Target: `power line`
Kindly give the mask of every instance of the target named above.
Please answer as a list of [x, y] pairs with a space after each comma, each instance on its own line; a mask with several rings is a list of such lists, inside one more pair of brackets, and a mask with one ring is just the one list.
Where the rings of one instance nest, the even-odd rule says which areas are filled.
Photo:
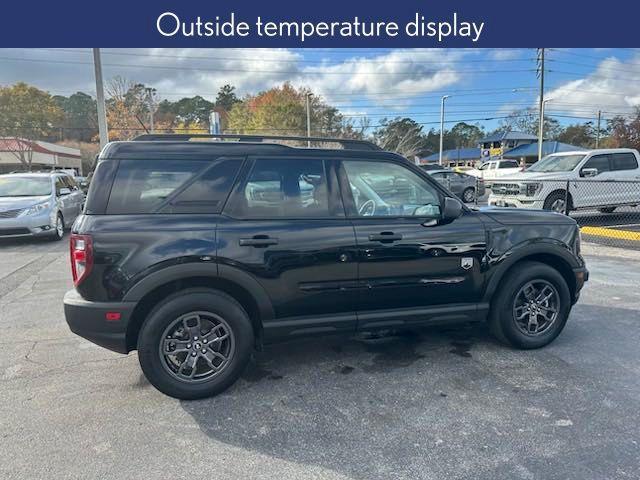
[[[302, 71], [270, 70], [216, 68], [212, 69], [183, 66], [157, 65], [123, 64], [113, 63], [104, 63], [103, 66], [123, 68], [143, 68], [164, 70], [224, 72], [243, 73], [278, 74], [290, 74], [303, 76], [314, 75], [354, 75], [353, 71], [318, 71], [306, 70]], [[73, 65], [92, 65], [91, 62], [60, 60], [34, 59], [7, 57], [0, 57], [0, 60], [8, 61], [27, 62]], [[535, 70], [529, 69], [487, 70], [445, 70], [439, 69], [433, 73], [469, 73], [482, 74], [505, 73], [530, 72]], [[393, 72], [387, 71], [363, 72], [357, 71], [357, 75], [417, 75], [423, 73], [414, 71], [410, 72]]]
[[[104, 55], [141, 57], [148, 58], [165, 58], [185, 60], [191, 59], [196, 60], [208, 60], [251, 61], [285, 63], [293, 63], [316, 64], [322, 66], [334, 66], [353, 61], [366, 61], [367, 63], [392, 64], [410, 64], [415, 65], [430, 64], [471, 63], [522, 62], [530, 62], [534, 58], [500, 59], [448, 59], [444, 58], [441, 60], [378, 60], [377, 57], [362, 57], [345, 60], [338, 64], [331, 64], [326, 60], [284, 59], [273, 58], [227, 57], [221, 57], [213, 55], [209, 56], [174, 55], [154, 53], [124, 52], [106, 51], [100, 52]], [[44, 48], [34, 48], [26, 50], [34, 50], [78, 54], [87, 54], [88, 52], [82, 50], [66, 49]], [[397, 51], [393, 53], [404, 53], [404, 51]], [[413, 52], [406, 52], [408, 56]]]

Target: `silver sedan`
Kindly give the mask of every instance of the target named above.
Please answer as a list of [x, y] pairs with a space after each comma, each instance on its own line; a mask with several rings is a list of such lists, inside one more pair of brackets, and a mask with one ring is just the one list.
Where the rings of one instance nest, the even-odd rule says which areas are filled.
[[483, 180], [472, 176], [444, 169], [442, 170], [433, 170], [427, 171], [431, 176], [466, 203], [470, 203], [475, 201], [477, 197], [482, 197], [485, 193], [485, 186]]
[[82, 211], [84, 204], [85, 196], [71, 176], [59, 173], [19, 173], [15, 174], [0, 175], [0, 238], [30, 236], [45, 236], [55, 240], [62, 239], [65, 227], [70, 227], [75, 219]]

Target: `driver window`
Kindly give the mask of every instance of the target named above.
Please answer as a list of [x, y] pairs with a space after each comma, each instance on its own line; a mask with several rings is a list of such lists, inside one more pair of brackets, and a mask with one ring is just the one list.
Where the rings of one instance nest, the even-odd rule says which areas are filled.
[[358, 161], [344, 161], [343, 163], [349, 182], [357, 210], [357, 216], [405, 216], [438, 217], [440, 213], [440, 205], [439, 196], [435, 187], [410, 170], [400, 165], [388, 162]]

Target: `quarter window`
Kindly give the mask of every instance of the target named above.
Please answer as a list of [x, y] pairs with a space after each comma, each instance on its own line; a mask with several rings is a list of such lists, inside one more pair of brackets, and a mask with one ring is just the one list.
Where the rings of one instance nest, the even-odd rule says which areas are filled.
[[229, 210], [231, 215], [243, 218], [275, 218], [279, 217], [298, 218], [329, 217], [329, 213], [327, 181], [323, 161], [319, 160], [277, 159], [257, 159], [248, 177], [232, 200]]
[[219, 213], [226, 198], [241, 164], [240, 159], [220, 159], [214, 162], [206, 161], [187, 161], [163, 160], [159, 161], [139, 160], [121, 160], [114, 181], [107, 208], [107, 214], [185, 213]]
[[400, 165], [388, 162], [356, 161], [345, 161], [343, 163], [357, 210], [357, 216], [410, 216], [437, 217], [440, 213], [440, 206], [439, 197], [436, 188], [410, 170]]

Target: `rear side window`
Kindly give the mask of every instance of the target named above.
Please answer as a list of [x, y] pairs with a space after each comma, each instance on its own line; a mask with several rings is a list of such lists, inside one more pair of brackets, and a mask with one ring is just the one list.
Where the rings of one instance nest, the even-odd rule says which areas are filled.
[[114, 181], [107, 208], [107, 214], [187, 213], [219, 213], [241, 165], [241, 159], [220, 159], [214, 162], [205, 161], [171, 160], [153, 161], [121, 160]]
[[612, 170], [634, 170], [638, 168], [638, 164], [635, 155], [632, 153], [617, 153], [612, 155], [611, 154], [612, 166]]
[[330, 216], [327, 181], [323, 161], [319, 160], [275, 159], [257, 159], [246, 180], [230, 202], [230, 211], [231, 215], [242, 218], [313, 218]]
[[498, 168], [502, 169], [505, 168], [517, 168], [518, 166], [518, 162], [514, 161], [502, 161], [501, 163], [500, 161]]

